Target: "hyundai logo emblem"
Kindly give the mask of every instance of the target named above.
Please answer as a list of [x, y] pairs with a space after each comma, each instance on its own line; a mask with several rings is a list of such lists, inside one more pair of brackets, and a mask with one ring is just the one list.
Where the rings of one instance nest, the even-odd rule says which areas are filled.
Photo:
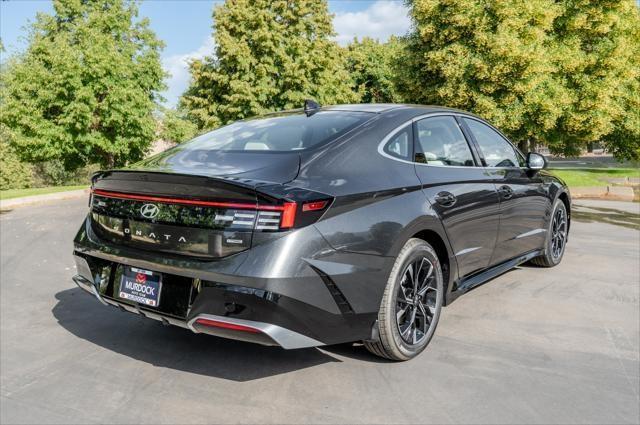
[[158, 206], [154, 204], [145, 204], [140, 208], [140, 212], [142, 216], [146, 218], [151, 219], [155, 218], [159, 213], [159, 211], [160, 211]]

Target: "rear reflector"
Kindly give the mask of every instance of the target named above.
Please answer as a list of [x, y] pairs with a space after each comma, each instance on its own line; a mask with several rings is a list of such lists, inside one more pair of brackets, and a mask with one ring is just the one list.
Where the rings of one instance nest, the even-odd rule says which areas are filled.
[[318, 211], [324, 209], [328, 203], [328, 201], [324, 200], [322, 201], [317, 201], [304, 203], [302, 209], [303, 212], [312, 211]]
[[261, 331], [255, 328], [250, 327], [242, 325], [225, 322], [223, 322], [202, 318], [198, 318], [200, 319], [196, 319], [195, 323], [205, 326], [210, 327], [220, 328], [238, 331], [253, 333], [260, 333]]

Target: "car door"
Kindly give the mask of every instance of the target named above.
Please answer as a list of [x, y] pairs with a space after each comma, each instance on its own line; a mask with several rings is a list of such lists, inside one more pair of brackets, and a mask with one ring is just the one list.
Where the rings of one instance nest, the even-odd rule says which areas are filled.
[[541, 177], [536, 173], [526, 168], [524, 157], [511, 143], [496, 130], [479, 120], [464, 116], [461, 121], [466, 125], [476, 146], [486, 171], [493, 180], [500, 198], [500, 223], [497, 242], [490, 264], [497, 264], [523, 254], [543, 247], [547, 229], [546, 223], [551, 204], [547, 194], [547, 189]]
[[489, 179], [483, 168], [479, 166], [479, 158], [466, 139], [454, 115], [438, 115], [414, 121], [414, 142], [415, 168], [422, 185], [423, 191], [433, 208], [441, 218], [457, 261], [459, 277], [468, 276], [487, 267], [493, 253], [499, 226], [499, 200], [495, 186]]

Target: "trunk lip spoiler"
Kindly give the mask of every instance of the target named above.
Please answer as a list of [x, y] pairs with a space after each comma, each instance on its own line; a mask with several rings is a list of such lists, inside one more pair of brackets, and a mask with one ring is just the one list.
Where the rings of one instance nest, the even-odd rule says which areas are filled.
[[[284, 185], [296, 179], [295, 178], [286, 182], [282, 182], [249, 178], [241, 178], [230, 175], [211, 175], [204, 173], [189, 173], [182, 170], [164, 170], [141, 168], [117, 168], [113, 169], [107, 169], [94, 172], [91, 177], [91, 181], [92, 185], [98, 183], [100, 180], [114, 176], [129, 176], [136, 177], [140, 180], [147, 181], [147, 178], [172, 176], [193, 179], [201, 179], [210, 183], [218, 183], [241, 187], [245, 189], [256, 190], [260, 187], [272, 185]], [[301, 163], [302, 159], [300, 154], [298, 154], [298, 171], [296, 174], [296, 178], [300, 171]]]
[[242, 203], [218, 201], [208, 201], [188, 198], [170, 197], [112, 191], [94, 188], [91, 193], [98, 196], [111, 198], [164, 203], [171, 204], [176, 204], [197, 206], [231, 208], [256, 210], [285, 211], [285, 205], [267, 205], [255, 203]]

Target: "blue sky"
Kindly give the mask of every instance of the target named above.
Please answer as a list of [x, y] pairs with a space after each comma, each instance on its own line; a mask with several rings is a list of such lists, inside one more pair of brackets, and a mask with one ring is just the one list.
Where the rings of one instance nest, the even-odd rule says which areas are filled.
[[[188, 84], [189, 76], [186, 63], [191, 59], [200, 58], [211, 53], [213, 48], [212, 31], [212, 11], [214, 4], [219, 3], [209, 0], [145, 0], [140, 3], [140, 16], [148, 17], [155, 32], [167, 44], [163, 53], [163, 66], [172, 76], [167, 79], [168, 90], [163, 94], [169, 106], [173, 106]], [[330, 11], [334, 14], [334, 25], [337, 35], [336, 40], [343, 45], [354, 37], [370, 36], [384, 41], [392, 34], [402, 35], [408, 31], [410, 23], [407, 14], [407, 10], [402, 1], [379, 0], [375, 1], [359, 0], [329, 0]], [[21, 51], [25, 48], [24, 37], [26, 33], [25, 26], [34, 19], [37, 12], [53, 12], [51, 2], [44, 0], [0, 0], [0, 37], [7, 51], [4, 55]]]

